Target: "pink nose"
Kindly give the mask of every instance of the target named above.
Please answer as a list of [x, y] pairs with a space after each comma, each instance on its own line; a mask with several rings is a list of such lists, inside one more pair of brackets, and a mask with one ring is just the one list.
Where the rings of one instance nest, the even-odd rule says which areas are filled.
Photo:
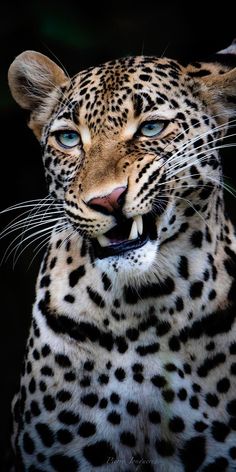
[[87, 204], [92, 208], [98, 211], [104, 212], [107, 213], [113, 213], [114, 211], [115, 210], [120, 208], [123, 202], [124, 198], [124, 192], [126, 191], [126, 187], [119, 187], [115, 189], [114, 189], [111, 193], [102, 197], [96, 197], [91, 199]]

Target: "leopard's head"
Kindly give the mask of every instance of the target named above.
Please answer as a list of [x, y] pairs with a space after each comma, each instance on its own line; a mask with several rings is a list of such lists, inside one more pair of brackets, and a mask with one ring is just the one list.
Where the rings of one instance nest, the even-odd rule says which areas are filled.
[[225, 135], [229, 121], [235, 111], [236, 83], [236, 69], [232, 68], [231, 59], [235, 57], [236, 47], [234, 42], [230, 47], [216, 55], [211, 61], [184, 65], [172, 59], [140, 56], [124, 58], [82, 71], [70, 79], [59, 66], [43, 55], [32, 51], [26, 51], [16, 58], [9, 70], [9, 83], [14, 99], [24, 108], [30, 111], [29, 125], [41, 143], [47, 180], [51, 195], [63, 204], [68, 226], [91, 246], [96, 264], [130, 272], [136, 276], [154, 268], [166, 242], [178, 239], [190, 226], [196, 229], [216, 211], [218, 194], [221, 183], [221, 168], [218, 150], [222, 139]]

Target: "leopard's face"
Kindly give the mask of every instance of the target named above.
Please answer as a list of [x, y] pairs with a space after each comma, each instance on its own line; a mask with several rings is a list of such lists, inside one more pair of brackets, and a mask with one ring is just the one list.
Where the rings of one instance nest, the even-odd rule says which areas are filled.
[[188, 217], [200, 214], [204, 219], [212, 212], [211, 197], [220, 182], [220, 168], [217, 150], [219, 139], [225, 132], [226, 119], [215, 103], [204, 91], [210, 85], [199, 83], [215, 73], [214, 68], [202, 69], [201, 64], [185, 68], [175, 61], [162, 58], [137, 57], [118, 60], [81, 72], [69, 81], [64, 76], [60, 78], [60, 87], [54, 88], [31, 118], [31, 125], [36, 135], [40, 135], [47, 178], [51, 194], [63, 205], [68, 227], [73, 235], [78, 234], [88, 242], [95, 263], [102, 268], [112, 267], [116, 271], [137, 276], [148, 271], [158, 263], [158, 255], [165, 240], [188, 228]]
[[193, 79], [184, 74], [180, 66], [172, 61], [137, 58], [120, 61], [80, 73], [64, 93], [62, 102], [45, 128], [43, 138], [45, 166], [50, 179], [51, 191], [65, 203], [65, 211], [73, 229], [90, 241], [95, 257], [95, 262], [103, 267], [107, 264], [116, 268], [134, 271], [136, 275], [140, 272], [149, 270], [155, 263], [159, 247], [163, 241], [179, 228], [184, 221], [183, 212], [189, 205], [186, 194], [187, 186], [192, 188], [191, 205], [197, 205], [203, 186], [212, 186], [212, 179], [219, 180], [217, 155], [208, 151], [214, 145], [218, 133], [213, 130], [216, 125], [215, 120], [209, 116], [198, 96], [194, 97], [192, 91]]

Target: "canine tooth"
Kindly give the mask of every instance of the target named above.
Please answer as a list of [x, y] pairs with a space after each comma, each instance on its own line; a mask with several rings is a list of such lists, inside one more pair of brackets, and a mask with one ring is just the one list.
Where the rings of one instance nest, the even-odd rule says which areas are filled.
[[138, 230], [136, 221], [134, 220], [132, 224], [132, 225], [129, 237], [128, 239], [130, 240], [135, 239], [138, 237]]
[[142, 235], [143, 231], [143, 219], [141, 215], [136, 215], [138, 216], [134, 216], [133, 218], [137, 225], [137, 227], [139, 235]]
[[110, 243], [109, 239], [105, 236], [104, 235], [101, 235], [97, 236], [97, 239], [101, 247], [105, 247], [109, 245]]

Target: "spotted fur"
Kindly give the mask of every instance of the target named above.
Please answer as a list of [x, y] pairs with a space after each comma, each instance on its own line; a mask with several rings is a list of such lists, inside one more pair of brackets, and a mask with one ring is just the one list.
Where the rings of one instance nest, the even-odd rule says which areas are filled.
[[[17, 471], [42, 472], [110, 471], [219, 472], [236, 470], [236, 380], [235, 301], [236, 241], [232, 223], [225, 214], [219, 149], [223, 146], [229, 121], [235, 112], [236, 71], [234, 67], [236, 47], [234, 43], [209, 61], [184, 65], [174, 60], [151, 57], [128, 57], [84, 70], [70, 80], [57, 65], [41, 54], [28, 51], [17, 57], [9, 71], [10, 88], [17, 102], [31, 112], [29, 125], [40, 140], [50, 196], [38, 214], [54, 212], [55, 219], [37, 283], [37, 293], [21, 379], [21, 387], [13, 402], [14, 429], [12, 439]], [[137, 215], [142, 215], [147, 239], [136, 238], [135, 247], [128, 246], [129, 226]], [[62, 128], [78, 132], [79, 143], [72, 148], [63, 148], [56, 137]], [[143, 124], [151, 121], [164, 123], [162, 131], [154, 137], [143, 136]], [[116, 247], [118, 238], [120, 245], [114, 254], [101, 247], [96, 237], [107, 235]]]

